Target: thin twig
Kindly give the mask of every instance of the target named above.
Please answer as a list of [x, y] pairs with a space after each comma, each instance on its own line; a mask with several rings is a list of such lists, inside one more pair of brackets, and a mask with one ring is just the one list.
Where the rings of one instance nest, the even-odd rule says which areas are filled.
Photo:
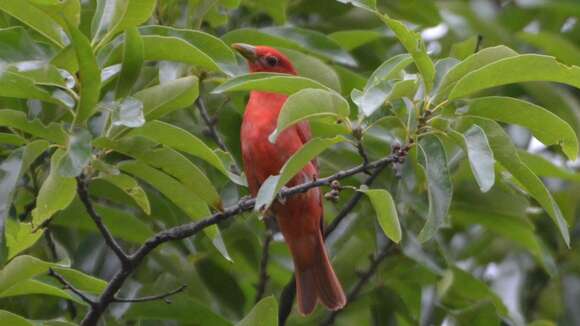
[[[84, 326], [91, 326], [96, 325], [101, 316], [114, 300], [116, 295], [127, 279], [149, 253], [163, 243], [174, 240], [180, 240], [194, 235], [206, 228], [239, 215], [244, 212], [252, 210], [255, 204], [255, 199], [251, 199], [243, 198], [235, 205], [195, 223], [190, 223], [178, 226], [159, 232], [150, 238], [130, 256], [128, 256], [128, 263], [122, 265], [120, 270], [114, 275], [101, 295], [85, 316], [81, 324]], [[282, 199], [290, 197], [307, 191], [313, 188], [324, 186], [328, 186], [332, 181], [346, 178], [362, 172], [366, 169], [374, 169], [381, 166], [391, 164], [397, 160], [397, 155], [391, 155], [365, 165], [359, 165], [352, 168], [340, 171], [335, 174], [325, 178], [321, 178], [307, 183], [284, 189], [280, 192], [278, 197]], [[90, 200], [85, 192], [85, 199]], [[102, 222], [99, 225], [106, 229]], [[107, 230], [103, 235], [110, 234]]]
[[95, 307], [96, 303], [95, 301], [87, 296], [81, 291], [77, 289], [70, 283], [61, 275], [57, 272], [51, 268], [50, 267], [47, 274], [57, 279], [64, 287], [64, 288], [69, 290], [79, 297], [82, 301], [86, 302], [91, 308]]
[[216, 126], [216, 121], [210, 117], [205, 103], [200, 96], [196, 102], [196, 105], [199, 111], [202, 118], [207, 126], [209, 134], [214, 141], [218, 146], [218, 147], [224, 151], [228, 151], [224, 141], [217, 131]]
[[269, 260], [269, 251], [270, 245], [273, 239], [272, 231], [268, 229], [265, 235], [262, 250], [262, 254], [260, 263], [259, 280], [257, 287], [257, 290], [255, 298], [255, 303], [259, 302], [262, 298], [265, 292], [267, 283], [269, 279], [269, 274], [268, 276], [267, 268]]
[[[54, 261], [58, 261], [59, 257], [57, 252], [55, 243], [53, 238], [51, 229], [47, 226], [44, 232], [45, 239], [51, 255], [52, 260]], [[70, 313], [71, 319], [75, 319], [77, 315], [77, 310], [74, 303], [70, 300], [66, 300], [66, 304], [68, 312]]]
[[87, 184], [85, 180], [84, 176], [80, 175], [82, 176], [77, 177], [77, 192], [81, 201], [83, 204], [88, 214], [93, 220], [100, 232], [109, 248], [114, 252], [123, 265], [129, 263], [129, 258], [128, 256], [114, 238], [107, 227], [104, 224], [101, 217], [95, 210], [88, 193]]
[[[369, 282], [371, 278], [376, 272], [378, 268], [381, 263], [391, 252], [395, 247], [394, 243], [390, 242], [382, 247], [378, 254], [374, 257], [371, 258], [371, 263], [367, 270], [361, 273], [359, 279], [355, 285], [347, 295], [347, 302], [350, 303], [354, 301], [358, 296], [365, 285]], [[333, 324], [336, 318], [344, 309], [343, 309], [330, 312], [326, 319], [321, 322], [320, 326], [328, 326]]]
[[113, 302], [133, 303], [146, 302], [153, 301], [162, 300], [166, 303], [171, 303], [169, 297], [184, 291], [187, 285], [183, 285], [171, 291], [162, 294], [135, 298], [122, 298], [114, 297]]

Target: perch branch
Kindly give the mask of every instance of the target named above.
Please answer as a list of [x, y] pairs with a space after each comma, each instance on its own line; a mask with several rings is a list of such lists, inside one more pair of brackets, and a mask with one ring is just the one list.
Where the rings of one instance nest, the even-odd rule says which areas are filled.
[[269, 253], [270, 245], [273, 239], [272, 231], [268, 229], [264, 238], [262, 250], [262, 254], [260, 263], [259, 280], [257, 287], [257, 290], [255, 299], [255, 303], [259, 302], [263, 296], [265, 292], [267, 283], [269, 279], [269, 274], [268, 276], [267, 268], [269, 260]]
[[[255, 199], [242, 198], [237, 204], [200, 221], [176, 226], [160, 232], [150, 238], [132, 254], [127, 257], [123, 252], [97, 214], [92, 210], [93, 214], [89, 213], [101, 231], [108, 245], [114, 248], [126, 258], [126, 263], [122, 264], [121, 269], [114, 275], [101, 295], [85, 316], [81, 325], [86, 326], [94, 326], [111, 303], [115, 301], [115, 296], [128, 278], [150, 252], [163, 243], [174, 240], [180, 240], [194, 235], [204, 229], [253, 209], [255, 204]], [[390, 155], [381, 159], [372, 162], [367, 165], [362, 164], [349, 169], [340, 171], [333, 175], [289, 188], [283, 189], [279, 194], [279, 198], [284, 199], [307, 191], [313, 188], [330, 185], [332, 181], [346, 178], [362, 172], [368, 169], [373, 169], [393, 163], [398, 159], [397, 155]], [[86, 191], [86, 183], [80, 179], [79, 195], [88, 209], [93, 207]]]

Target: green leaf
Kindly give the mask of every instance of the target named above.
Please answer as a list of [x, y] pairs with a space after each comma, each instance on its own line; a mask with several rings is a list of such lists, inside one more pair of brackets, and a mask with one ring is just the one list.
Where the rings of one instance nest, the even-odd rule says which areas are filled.
[[76, 124], [83, 125], [89, 119], [96, 110], [100, 95], [101, 83], [101, 74], [94, 55], [93, 50], [86, 36], [77, 28], [70, 23], [68, 26], [79, 67], [80, 93], [80, 101], [77, 108], [75, 120]]
[[382, 33], [377, 31], [371, 30], [345, 30], [344, 31], [340, 31], [327, 35], [339, 44], [345, 49], [350, 51], [368, 43], [373, 42], [386, 36]]
[[197, 98], [199, 94], [198, 83], [198, 78], [193, 76], [178, 79], [159, 85], [144, 89], [132, 95], [142, 102], [146, 120], [154, 120], [174, 111], [190, 106]]
[[98, 2], [97, 12], [94, 15], [91, 29], [93, 32], [93, 44], [100, 40], [95, 48], [100, 48], [112, 39], [116, 34], [129, 28], [138, 26], [145, 22], [151, 17], [156, 5], [156, 0], [102, 0]]
[[555, 56], [560, 61], [566, 64], [580, 66], [580, 48], [572, 42], [559, 33], [554, 33], [546, 31], [541, 31], [537, 33], [526, 33], [524, 32], [516, 34], [518, 38], [540, 49], [549, 55]]
[[566, 221], [560, 209], [550, 193], [541, 181], [520, 159], [517, 151], [510, 138], [501, 127], [494, 121], [482, 118], [464, 118], [460, 123], [468, 125], [476, 124], [484, 130], [487, 136], [492, 149], [493, 149], [495, 158], [504, 168], [508, 170], [511, 174], [524, 188], [546, 211], [558, 228], [567, 246], [569, 246], [570, 240], [568, 228]]
[[414, 58], [409, 54], [399, 54], [385, 61], [376, 69], [374, 71], [368, 79], [364, 90], [366, 90], [377, 84], [381, 83], [383, 81], [397, 79], [402, 79], [402, 73], [406, 67], [412, 63]]
[[21, 222], [11, 219], [6, 219], [6, 230], [5, 234], [8, 251], [7, 259], [9, 260], [30, 247], [35, 244], [38, 239], [43, 236], [44, 230], [34, 231], [32, 224]]
[[437, 287], [439, 293], [444, 304], [448, 305], [455, 308], [466, 308], [478, 302], [488, 300], [492, 302], [498, 314], [502, 316], [507, 316], [508, 310], [500, 298], [491, 290], [489, 286], [482, 281], [476, 278], [469, 273], [458, 268], [454, 267], [446, 272]]
[[128, 175], [124, 174], [120, 174], [116, 175], [109, 175], [101, 176], [100, 179], [110, 183], [123, 191], [132, 198], [135, 202], [147, 215], [151, 214], [150, 204], [146, 193], [141, 187], [136, 180]]
[[397, 20], [391, 18], [387, 15], [379, 15], [380, 19], [391, 29], [404, 47], [412, 56], [425, 84], [428, 93], [432, 89], [435, 76], [435, 68], [433, 63], [426, 50], [424, 42], [419, 34], [408, 29], [404, 24]]
[[269, 141], [274, 144], [278, 136], [288, 128], [299, 122], [310, 119], [329, 116], [333, 118], [338, 122], [348, 119], [350, 112], [349, 104], [343, 97], [333, 91], [329, 91], [316, 89], [304, 89], [288, 97], [288, 98], [282, 107], [278, 117], [276, 129], [269, 135]]
[[551, 161], [539, 155], [533, 154], [523, 150], [519, 150], [518, 154], [523, 163], [529, 167], [537, 176], [544, 177], [549, 177], [556, 178], [573, 181], [580, 182], [580, 173], [575, 172], [572, 170], [557, 165]]
[[18, 149], [14, 151], [5, 159], [0, 164], [0, 189], [3, 189], [0, 193], [0, 262], [4, 262], [7, 258], [8, 255], [7, 250], [7, 239], [5, 242], [5, 239], [8, 234], [6, 231], [7, 227], [7, 220], [12, 204], [14, 191], [15, 191], [22, 169], [23, 154], [24, 150], [22, 149]]
[[358, 189], [366, 195], [367, 195], [377, 214], [378, 221], [385, 235], [391, 239], [394, 243], [399, 243], [402, 237], [402, 233], [397, 212], [396, 205], [390, 193], [384, 189]]
[[372, 115], [387, 102], [391, 102], [406, 97], [413, 97], [418, 87], [416, 80], [406, 80], [392, 81], [387, 80], [377, 83], [366, 89], [361, 93], [358, 90], [351, 93], [351, 97], [353, 101], [360, 109], [365, 116], [368, 117]]
[[62, 26], [66, 26], [66, 21], [70, 21], [74, 26], [78, 26], [80, 22], [81, 10], [81, 5], [80, 0], [27, 0], [35, 6], [40, 9], [51, 17]]
[[[162, 193], [165, 197], [173, 202], [191, 218], [195, 220], [210, 216], [210, 211], [207, 205], [193, 192], [178, 181], [170, 176], [140, 161], [124, 161], [119, 164], [119, 168], [123, 171], [133, 175], [150, 185]], [[203, 230], [208, 235], [216, 247], [226, 259], [231, 260], [223, 243], [219, 230], [216, 225], [214, 225]]]
[[[149, 225], [145, 223], [130, 211], [115, 208], [94, 203], [95, 210], [102, 218], [104, 223], [111, 232], [114, 237], [130, 243], [139, 245], [145, 242], [154, 234]], [[77, 196], [67, 208], [54, 216], [50, 223], [71, 230], [77, 230], [93, 232], [95, 236], [100, 236], [99, 231], [89, 215], [79, 198]]]
[[549, 111], [532, 103], [513, 98], [495, 96], [489, 97], [477, 98], [469, 102], [469, 106], [466, 114], [476, 116], [487, 118], [507, 123], [520, 125], [527, 128], [542, 142], [547, 145], [561, 145], [564, 152], [570, 160], [574, 160], [578, 155], [578, 141], [575, 133], [568, 123]]
[[4, 97], [8, 97], [28, 99], [37, 99], [49, 102], [56, 102], [56, 100], [46, 91], [40, 88], [35, 85], [33, 79], [27, 77], [14, 71], [6, 70], [6, 68], [0, 68], [0, 96]]
[[192, 323], [195, 325], [201, 325], [205, 324], [215, 326], [228, 326], [233, 325], [219, 314], [214, 312], [203, 303], [195, 299], [190, 298], [183, 295], [172, 297], [171, 304], [160, 301], [154, 301], [131, 305], [125, 316], [132, 319], [149, 320], [156, 322], [160, 320], [175, 320], [184, 323]]
[[454, 203], [451, 209], [451, 214], [453, 221], [467, 227], [476, 224], [482, 225], [489, 230], [507, 239], [511, 240], [518, 245], [527, 250], [535, 256], [541, 259], [542, 253], [540, 242], [535, 233], [534, 225], [524, 217], [517, 217], [478, 208], [471, 205], [460, 203]]
[[236, 56], [230, 47], [227, 45], [220, 39], [210, 34], [201, 31], [188, 29], [181, 29], [165, 26], [146, 26], [141, 28], [140, 27], [141, 34], [154, 36], [155, 35], [179, 38], [205, 53], [214, 63], [214, 65], [219, 67], [221, 71], [232, 74], [231, 73], [238, 69], [233, 66], [237, 66]]
[[33, 5], [30, 2], [26, 1], [0, 0], [0, 10], [1, 10], [19, 20], [39, 33], [56, 45], [60, 47], [66, 46], [70, 41], [63, 28], [53, 19], [49, 15]]
[[295, 50], [279, 48], [279, 50], [287, 56], [298, 73], [299, 76], [309, 78], [322, 84], [338, 92], [341, 92], [341, 85], [340, 80], [335, 70], [321, 60], [313, 56], [307, 55]]
[[519, 54], [506, 46], [498, 46], [496, 47], [487, 48], [471, 55], [448, 71], [441, 82], [438, 92], [434, 101], [437, 104], [446, 99], [459, 80], [467, 74], [499, 60], [511, 57], [515, 57]]
[[218, 94], [226, 92], [256, 90], [258, 91], [271, 92], [290, 95], [304, 89], [317, 89], [330, 90], [329, 88], [318, 82], [304, 77], [275, 73], [250, 73], [252, 74], [239, 75], [228, 80], [219, 86], [212, 90], [212, 94]]
[[67, 207], [75, 197], [76, 193], [76, 180], [72, 177], [64, 177], [60, 175], [58, 167], [64, 155], [64, 151], [58, 150], [51, 156], [50, 172], [40, 189], [36, 202], [36, 206], [32, 212], [32, 221], [35, 228], [37, 228], [57, 212]]
[[88, 130], [84, 129], [77, 129], [70, 135], [68, 147], [63, 157], [60, 161], [58, 168], [59, 175], [63, 177], [75, 177], [80, 175], [82, 171], [88, 164], [92, 155], [92, 148], [91, 144], [92, 136]]
[[173, 125], [159, 121], [152, 121], [147, 123], [142, 127], [132, 130], [128, 136], [142, 136], [174, 149], [197, 157], [205, 161], [227, 176], [229, 175], [225, 167], [219, 157], [201, 140], [194, 135], [185, 130]]
[[485, 132], [478, 125], [472, 125], [464, 134], [451, 130], [449, 134], [462, 148], [467, 155], [472, 173], [482, 192], [488, 192], [495, 183], [495, 161]]
[[554, 57], [532, 54], [525, 54], [499, 60], [489, 64], [464, 76], [457, 83], [449, 95], [449, 99], [456, 99], [468, 96], [478, 91], [485, 89], [514, 83], [536, 81], [548, 81], [561, 83], [580, 88], [580, 67], [570, 66], [565, 65], [556, 61]]
[[238, 43], [244, 43], [277, 47], [288, 48], [305, 52], [342, 64], [350, 66], [355, 66], [356, 62], [350, 54], [340, 47], [340, 45], [327, 36], [319, 32], [295, 27], [268, 27], [260, 29], [243, 28], [231, 31], [224, 35], [222, 38], [227, 44]]
[[430, 135], [426, 135], [420, 141], [418, 146], [423, 162], [422, 164], [426, 172], [429, 204], [429, 209], [426, 223], [418, 236], [419, 241], [424, 242], [431, 239], [437, 231], [445, 222], [448, 217], [449, 209], [451, 202], [453, 189], [449, 172], [446, 153], [442, 143], [436, 136]]
[[119, 142], [108, 142], [105, 147], [135, 158], [143, 162], [161, 170], [177, 179], [184, 186], [209, 205], [220, 210], [223, 208], [220, 195], [210, 181], [200, 169], [188, 159], [178, 152], [170, 148], [152, 148], [145, 149], [138, 146], [135, 140], [130, 138], [126, 138]]
[[26, 114], [24, 112], [12, 110], [0, 110], [0, 126], [14, 128], [37, 137], [45, 139], [57, 144], [66, 145], [68, 136], [67, 135], [60, 124], [52, 123], [46, 127], [38, 120], [27, 120]]
[[123, 47], [123, 57], [122, 66], [116, 88], [115, 96], [118, 99], [128, 96], [131, 92], [132, 88], [140, 74], [144, 61], [144, 47], [142, 38], [137, 28], [128, 28], [125, 32]]
[[86, 305], [84, 301], [55, 286], [44, 283], [33, 279], [22, 281], [17, 283], [4, 292], [0, 293], [0, 298], [12, 297], [17, 296], [25, 295], [40, 294], [54, 296], [63, 298], [68, 300], [72, 300], [79, 304]]
[[4, 325], [19, 326], [32, 326], [36, 325], [33, 322], [29, 321], [23, 317], [20, 316], [8, 311], [4, 310], [0, 310], [0, 323]]
[[0, 144], [14, 145], [17, 146], [26, 144], [26, 139], [18, 135], [9, 133], [0, 133]]
[[278, 326], [278, 305], [275, 298], [273, 296], [269, 296], [259, 301], [252, 309], [241, 321], [236, 324], [236, 326]]
[[314, 138], [304, 145], [289, 158], [281, 169], [279, 174], [274, 176], [267, 178], [260, 188], [256, 197], [255, 210], [260, 211], [270, 206], [278, 192], [300, 172], [306, 165], [317, 157], [321, 153], [329, 147], [335, 144], [345, 141], [346, 139], [340, 135], [333, 138]]

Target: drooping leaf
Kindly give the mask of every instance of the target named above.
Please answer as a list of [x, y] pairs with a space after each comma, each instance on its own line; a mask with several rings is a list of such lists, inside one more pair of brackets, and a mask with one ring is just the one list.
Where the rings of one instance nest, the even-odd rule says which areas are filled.
[[366, 83], [365, 90], [383, 81], [394, 79], [401, 79], [401, 72], [409, 65], [413, 62], [413, 57], [409, 54], [399, 54], [387, 60], [380, 65], [371, 75]]
[[227, 176], [228, 172], [219, 157], [201, 140], [194, 135], [185, 130], [173, 125], [159, 121], [152, 121], [147, 123], [142, 127], [132, 130], [128, 136], [142, 136], [174, 149], [197, 157], [205, 161]]
[[463, 149], [467, 155], [472, 173], [482, 192], [487, 192], [495, 184], [495, 161], [485, 132], [478, 125], [473, 125], [463, 134], [452, 130], [449, 134]]
[[485, 89], [514, 83], [536, 81], [547, 81], [563, 83], [580, 89], [580, 67], [568, 66], [558, 62], [554, 57], [534, 54], [524, 54], [503, 59], [496, 61], [485, 66], [466, 75], [460, 79], [452, 90], [449, 99], [456, 99], [468, 96], [478, 91]]
[[578, 151], [578, 141], [575, 133], [568, 123], [549, 111], [532, 103], [513, 98], [495, 96], [489, 97], [478, 98], [469, 102], [467, 114], [491, 119], [507, 123], [516, 124], [527, 128], [541, 141], [547, 145], [552, 145], [556, 144], [561, 145], [564, 152], [571, 160], [577, 159]]
[[221, 85], [215, 88], [212, 93], [217, 94], [234, 91], [242, 91], [255, 90], [267, 92], [273, 92], [290, 95], [306, 88], [317, 89], [330, 90], [329, 88], [316, 81], [304, 77], [275, 73], [253, 73], [251, 74], [240, 75], [230, 79]]
[[418, 87], [417, 80], [408, 80], [390, 81], [386, 80], [375, 84], [361, 92], [353, 91], [351, 94], [351, 98], [360, 109], [364, 115], [368, 117], [372, 115], [381, 107], [387, 103], [406, 97], [413, 98]]
[[[126, 161], [119, 164], [119, 168], [123, 171], [135, 176], [147, 183], [162, 193], [165, 197], [173, 202], [191, 218], [195, 220], [210, 216], [210, 211], [207, 204], [199, 198], [196, 194], [172, 177], [140, 161]], [[208, 235], [216, 247], [226, 259], [231, 260], [231, 259], [221, 240], [221, 235], [216, 225], [214, 225], [203, 230]]]
[[35, 228], [40, 226], [57, 212], [67, 207], [75, 197], [76, 193], [76, 180], [72, 177], [62, 177], [58, 171], [60, 162], [64, 155], [64, 151], [58, 150], [51, 156], [50, 172], [40, 189], [36, 202], [36, 206], [32, 212], [32, 221]]
[[304, 145], [288, 159], [281, 169], [279, 174], [275, 176], [270, 176], [262, 185], [256, 197], [255, 210], [262, 210], [270, 206], [278, 192], [308, 164], [318, 156], [322, 152], [332, 145], [345, 141], [345, 138], [341, 136], [337, 136], [333, 138], [314, 138]]
[[448, 217], [449, 209], [451, 202], [453, 189], [448, 168], [446, 153], [442, 143], [436, 136], [429, 135], [422, 138], [418, 147], [422, 156], [423, 166], [426, 172], [429, 204], [429, 209], [426, 222], [418, 237], [419, 241], [424, 242], [432, 238], [440, 227], [443, 225]]
[[128, 96], [131, 92], [133, 86], [139, 76], [144, 60], [144, 47], [142, 38], [137, 28], [130, 28], [125, 31], [125, 34], [123, 46], [123, 57], [122, 66], [116, 88], [116, 98], [119, 99]]
[[537, 176], [544, 177], [549, 177], [556, 178], [573, 181], [580, 182], [580, 173], [574, 171], [565, 167], [556, 165], [556, 164], [548, 159], [536, 154], [533, 154], [523, 150], [519, 150], [518, 154], [523, 163], [529, 167]]
[[276, 300], [273, 296], [269, 296], [259, 301], [245, 317], [241, 321], [236, 324], [236, 326], [278, 326], [278, 306]]
[[521, 160], [518, 155], [517, 151], [510, 138], [501, 127], [494, 121], [482, 118], [463, 118], [462, 124], [469, 125], [476, 124], [484, 130], [487, 136], [495, 158], [504, 168], [508, 170], [511, 174], [525, 189], [546, 211], [558, 228], [566, 244], [569, 245], [570, 240], [568, 227], [566, 222], [559, 207], [546, 187], [541, 181]]
[[33, 279], [29, 279], [17, 283], [5, 291], [0, 294], [0, 298], [4, 298], [18, 296], [39, 294], [60, 297], [65, 299], [74, 301], [79, 304], [86, 305], [86, 303], [79, 298], [55, 286], [44, 283]]
[[321, 60], [313, 56], [305, 54], [296, 50], [279, 48], [279, 50], [287, 56], [298, 73], [299, 76], [305, 77], [316, 81], [338, 92], [341, 92], [341, 82], [335, 70]]
[[341, 122], [348, 118], [350, 111], [349, 105], [347, 101], [335, 92], [316, 89], [304, 89], [288, 97], [279, 114], [276, 128], [269, 137], [269, 141], [274, 143], [279, 135], [291, 126], [305, 120], [321, 117], [333, 117], [337, 122]]
[[402, 237], [402, 233], [396, 208], [396, 205], [390, 193], [384, 189], [358, 189], [370, 198], [369, 199], [375, 210], [379, 224], [386, 236], [394, 242], [399, 243]]

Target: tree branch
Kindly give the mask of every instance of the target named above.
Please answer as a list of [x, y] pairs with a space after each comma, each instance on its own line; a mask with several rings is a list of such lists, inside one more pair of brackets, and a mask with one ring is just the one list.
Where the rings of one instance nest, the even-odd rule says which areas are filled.
[[[394, 242], [390, 242], [382, 247], [378, 254], [374, 257], [371, 257], [371, 264], [368, 269], [361, 274], [359, 280], [352, 289], [347, 295], [347, 302], [350, 303], [356, 299], [365, 285], [369, 282], [371, 278], [376, 272], [378, 268], [381, 263], [391, 252], [395, 247]], [[323, 326], [328, 326], [333, 324], [336, 318], [344, 309], [343, 309], [330, 312], [326, 319], [319, 325]]]
[[161, 294], [157, 295], [147, 296], [136, 298], [122, 298], [114, 297], [113, 303], [114, 302], [133, 303], [146, 302], [151, 301], [162, 300], [166, 303], [171, 303], [171, 301], [167, 298], [183, 291], [184, 291], [187, 286], [185, 284], [171, 291]]
[[268, 229], [264, 238], [261, 260], [260, 262], [259, 281], [257, 286], [257, 290], [255, 298], [255, 303], [259, 302], [263, 296], [265, 292], [267, 283], [269, 279], [269, 274], [268, 276], [267, 268], [269, 260], [269, 250], [272, 239], [273, 241], [273, 237], [272, 230]]
[[[96, 325], [100, 317], [111, 303], [115, 301], [115, 296], [127, 279], [150, 252], [163, 243], [174, 240], [180, 240], [194, 235], [206, 228], [253, 209], [255, 204], [255, 199], [243, 198], [235, 205], [197, 222], [176, 226], [158, 233], [150, 238], [131, 255], [127, 256], [127, 263], [122, 264], [121, 268], [113, 277], [97, 301], [85, 316], [81, 325], [86, 326]], [[339, 172], [333, 175], [289, 188], [283, 189], [279, 194], [278, 198], [284, 199], [307, 191], [313, 188], [330, 185], [332, 181], [346, 178], [362, 172], [367, 169], [373, 169], [390, 164], [397, 161], [397, 155], [390, 155], [366, 165], [362, 164]], [[97, 214], [93, 214], [92, 217], [106, 239], [109, 238], [116, 248], [120, 249]], [[78, 183], [83, 186], [79, 192], [88, 203], [87, 208], [92, 207], [86, 191], [86, 183]]]
[[81, 201], [83, 204], [88, 214], [93, 220], [100, 232], [104, 239], [106, 243], [112, 250], [119, 259], [123, 265], [128, 264], [130, 259], [121, 247], [114, 238], [108, 229], [104, 224], [101, 217], [95, 210], [88, 193], [87, 184], [83, 175], [82, 175], [77, 178], [77, 192]]
[[87, 296], [81, 291], [77, 289], [62, 276], [51, 268], [50, 267], [47, 274], [55, 278], [63, 285], [65, 289], [69, 289], [71, 291], [85, 302], [92, 308], [96, 305], [96, 302], [92, 299]]

